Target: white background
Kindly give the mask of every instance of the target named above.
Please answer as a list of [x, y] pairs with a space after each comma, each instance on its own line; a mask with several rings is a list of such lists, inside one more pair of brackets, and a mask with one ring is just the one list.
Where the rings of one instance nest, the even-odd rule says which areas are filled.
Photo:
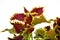
[[5, 35], [9, 32], [3, 33], [1, 33], [1, 31], [5, 29], [6, 28], [11, 28], [13, 26], [8, 22], [10, 21], [10, 17], [15, 13], [23, 13], [24, 12], [23, 7], [27, 7], [25, 8], [29, 10], [29, 11], [33, 9], [31, 8], [38, 7], [44, 7], [44, 14], [47, 20], [52, 19], [54, 19], [56, 17], [60, 17], [60, 0], [0, 0], [0, 36], [0, 40], [7, 40], [6, 37], [11, 34]]

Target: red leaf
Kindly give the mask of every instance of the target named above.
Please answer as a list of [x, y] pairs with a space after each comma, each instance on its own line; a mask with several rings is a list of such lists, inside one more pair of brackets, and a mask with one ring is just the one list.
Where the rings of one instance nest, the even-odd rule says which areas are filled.
[[[41, 15], [43, 12], [43, 7], [39, 8], [35, 8], [30, 12], [33, 13], [35, 12], [39, 14], [36, 15]], [[35, 15], [35, 14], [34, 13], [34, 15]]]
[[26, 22], [24, 23], [28, 24], [31, 24], [32, 20], [32, 16], [31, 15], [27, 17], [26, 18]]
[[53, 28], [54, 27], [58, 24], [54, 22], [53, 24]]
[[31, 33], [34, 29], [33, 26], [32, 28], [28, 28], [26, 32], [27, 34]]
[[25, 13], [29, 12], [24, 6], [24, 11]]
[[60, 36], [56, 36], [57, 38], [57, 40], [60, 40]]
[[45, 27], [47, 32], [48, 31], [50, 30], [50, 26], [47, 26]]
[[57, 23], [59, 27], [60, 25], [60, 18], [57, 18]]
[[13, 25], [17, 33], [20, 33], [23, 29], [24, 31], [24, 26], [22, 24], [16, 23], [11, 24]]
[[15, 40], [23, 40], [23, 36], [22, 35], [18, 35], [20, 36], [15, 37]]
[[11, 16], [11, 20], [14, 20], [15, 19], [23, 21], [25, 19], [23, 18], [27, 16], [23, 14], [14, 14], [12, 18]]
[[7, 38], [10, 40], [23, 40], [23, 36], [21, 35], [18, 36], [13, 38]]

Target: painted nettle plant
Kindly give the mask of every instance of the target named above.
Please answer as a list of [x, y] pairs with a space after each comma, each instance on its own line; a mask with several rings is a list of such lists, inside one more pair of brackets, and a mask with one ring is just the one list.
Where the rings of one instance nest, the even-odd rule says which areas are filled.
[[[60, 40], [60, 18], [57, 17], [56, 19], [50, 19], [48, 22], [47, 19], [44, 17], [43, 12], [44, 11], [43, 8], [45, 7], [37, 7], [39, 8], [36, 7], [34, 8], [30, 11], [28, 11], [24, 6], [24, 13], [16, 13], [10, 18], [10, 22], [12, 26], [13, 24], [13, 28], [11, 29], [6, 29], [3, 31], [9, 31], [10, 33], [14, 35], [14, 37], [13, 38], [9, 38], [8, 36], [8, 40]], [[35, 29], [35, 27], [33, 27], [37, 24], [39, 24], [44, 22], [51, 23], [49, 22], [53, 21], [53, 25], [52, 23], [53, 26], [48, 26], [50, 25], [43, 27], [45, 28], [40, 28], [35, 30], [37, 31], [34, 32], [35, 34], [34, 38], [32, 34], [32, 33]], [[39, 25], [39, 27], [40, 27], [40, 26]], [[36, 26], [36, 28], [37, 28], [37, 27]], [[52, 27], [52, 28], [51, 29], [51, 27]], [[19, 35], [16, 35], [17, 34]]]

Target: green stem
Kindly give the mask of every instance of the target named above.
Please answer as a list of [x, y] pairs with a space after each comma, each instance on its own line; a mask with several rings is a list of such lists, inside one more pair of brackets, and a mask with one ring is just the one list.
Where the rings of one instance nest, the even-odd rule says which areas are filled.
[[28, 35], [28, 40], [33, 40], [32, 33], [31, 33], [29, 34]]

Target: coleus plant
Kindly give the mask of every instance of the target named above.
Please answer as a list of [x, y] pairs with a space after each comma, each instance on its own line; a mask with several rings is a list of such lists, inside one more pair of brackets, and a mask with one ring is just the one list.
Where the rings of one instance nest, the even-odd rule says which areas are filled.
[[[13, 28], [11, 29], [7, 29], [3, 31], [8, 31], [12, 34], [14, 34], [14, 37], [13, 38], [9, 38], [8, 36], [8, 40], [33, 40], [33, 38], [32, 35], [33, 37], [32, 33], [34, 30], [34, 26], [37, 24], [44, 22], [50, 22], [46, 20], [43, 14], [43, 10], [44, 12], [43, 7], [36, 8], [38, 7], [31, 9], [33, 10], [29, 11], [24, 7], [24, 13], [16, 13], [10, 18], [10, 22], [13, 26]], [[59, 28], [60, 24], [60, 18], [57, 18], [57, 20], [52, 20], [54, 21], [53, 28], [52, 30], [50, 27], [51, 26], [46, 26], [46, 27], [42, 29], [43, 28], [36, 29], [35, 34], [35, 35], [34, 39], [37, 40], [59, 40], [60, 38], [60, 26]], [[20, 34], [18, 36], [15, 34]]]
[[[32, 35], [32, 33], [34, 29], [34, 25], [35, 25], [42, 22], [46, 22], [47, 20], [44, 18], [43, 13], [43, 7], [35, 8], [31, 9], [33, 10], [29, 12], [24, 6], [24, 12], [26, 13], [17, 13], [12, 16], [10, 20], [12, 21], [10, 22], [13, 26], [14, 30], [15, 28], [15, 33], [19, 34], [19, 36], [15, 36], [13, 39], [9, 38], [9, 40], [33, 40]], [[15, 20], [17, 20], [19, 21], [11, 22]], [[23, 38], [20, 37], [23, 36]]]

